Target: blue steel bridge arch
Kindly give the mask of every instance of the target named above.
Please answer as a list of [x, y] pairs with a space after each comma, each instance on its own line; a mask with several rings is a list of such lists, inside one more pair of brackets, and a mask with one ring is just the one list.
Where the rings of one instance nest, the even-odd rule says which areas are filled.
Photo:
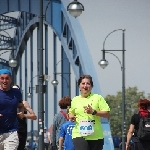
[[[68, 0], [50, 0], [52, 1], [43, 0], [44, 19], [45, 31], [47, 30], [47, 26], [50, 26], [52, 28], [54, 36], [54, 40], [58, 37], [61, 43], [62, 50], [62, 57], [61, 55], [62, 60], [66, 57], [69, 58], [67, 62], [62, 61], [62, 68], [63, 68], [62, 72], [70, 72], [70, 69], [63, 67], [65, 65], [69, 66], [71, 64], [75, 75], [76, 81], [81, 74], [90, 74], [93, 78], [94, 85], [93, 92], [100, 94], [100, 86], [98, 82], [98, 78], [96, 74], [90, 53], [83, 32], [77, 19], [76, 19], [69, 15], [66, 9], [69, 2]], [[37, 27], [38, 29], [39, 17], [39, 5], [38, 0], [25, 0], [27, 1], [19, 0], [0, 0], [0, 14], [4, 14], [8, 12], [16, 11], [20, 11], [20, 16], [17, 20], [16, 27], [16, 33], [14, 37], [14, 46], [16, 50], [15, 55], [19, 62], [21, 63], [21, 55], [23, 54], [23, 50], [27, 50], [26, 43], [29, 38], [31, 38], [33, 42], [33, 30]], [[105, 139], [104, 150], [112, 150], [113, 147], [109, 123], [107, 119], [101, 119], [102, 124], [104, 131]], [[62, 75], [62, 80], [63, 84], [66, 84], [65, 81], [63, 83], [63, 76], [67, 79], [70, 85], [69, 73], [64, 75]], [[20, 68], [20, 85], [22, 82], [22, 71]], [[54, 58], [54, 68], [53, 72], [57, 71], [55, 67], [56, 63], [56, 58]], [[44, 64], [46, 65], [45, 70], [45, 75], [48, 68], [48, 64]], [[27, 90], [28, 83], [26, 79], [25, 87], [26, 86], [25, 90]], [[45, 50], [49, 51], [47, 47], [45, 44]], [[25, 54], [25, 59], [27, 59], [26, 52]], [[31, 68], [33, 67], [32, 64], [34, 62], [31, 62]], [[33, 52], [29, 53], [34, 57], [33, 56]], [[33, 73], [31, 73], [31, 77], [33, 77]], [[15, 69], [16, 73], [19, 70]], [[45, 32], [46, 36], [47, 38], [47, 32]], [[26, 73], [27, 67], [25, 70], [25, 75]], [[33, 47], [32, 43], [30, 47]], [[49, 58], [45, 58], [46, 61]], [[56, 43], [54, 42], [54, 46]], [[27, 93], [27, 91], [24, 92]], [[64, 92], [66, 91], [61, 91]]]

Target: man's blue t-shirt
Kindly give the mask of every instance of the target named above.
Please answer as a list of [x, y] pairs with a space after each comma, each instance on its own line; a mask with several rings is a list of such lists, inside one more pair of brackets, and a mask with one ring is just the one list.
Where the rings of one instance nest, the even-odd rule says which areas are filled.
[[22, 95], [19, 89], [11, 88], [10, 90], [6, 91], [4, 91], [0, 90], [0, 114], [4, 115], [2, 116], [0, 116], [0, 134], [5, 133], [16, 131], [18, 130], [17, 112], [17, 110], [18, 104], [22, 102]]
[[75, 150], [72, 140], [72, 130], [75, 125], [75, 123], [71, 121], [67, 121], [63, 124], [62, 125], [60, 129], [60, 137], [63, 137], [64, 141], [64, 150]]

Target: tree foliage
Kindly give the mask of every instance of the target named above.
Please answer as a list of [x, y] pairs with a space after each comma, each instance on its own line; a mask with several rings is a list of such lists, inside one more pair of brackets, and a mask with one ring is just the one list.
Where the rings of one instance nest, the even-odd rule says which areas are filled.
[[[105, 99], [109, 105], [111, 110], [110, 113], [110, 126], [112, 135], [119, 134], [117, 135], [121, 136], [122, 130], [122, 92], [118, 91], [120, 92], [117, 92], [117, 95], [107, 95], [105, 98]], [[144, 92], [139, 92], [137, 87], [130, 87], [126, 89], [125, 90], [125, 124], [125, 132], [127, 132], [129, 128], [131, 119], [131, 117], [133, 114], [138, 112], [138, 108], [137, 106], [138, 100], [142, 98], [146, 98]], [[150, 100], [150, 93], [149, 93], [147, 98], [149, 98]]]

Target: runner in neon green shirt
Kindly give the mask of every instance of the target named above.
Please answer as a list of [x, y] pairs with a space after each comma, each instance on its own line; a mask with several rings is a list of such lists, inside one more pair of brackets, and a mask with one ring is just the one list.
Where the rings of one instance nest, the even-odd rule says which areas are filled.
[[80, 129], [78, 128], [80, 127], [79, 124], [80, 120], [94, 120], [94, 124], [93, 122], [94, 128], [94, 133], [92, 135], [88, 136], [85, 135], [84, 138], [87, 140], [93, 140], [102, 139], [104, 138], [103, 135], [102, 127], [100, 123], [100, 117], [96, 115], [88, 114], [85, 112], [84, 111], [84, 106], [88, 106], [88, 104], [91, 105], [94, 110], [99, 111], [110, 111], [110, 109], [103, 97], [97, 94], [90, 93], [92, 94], [86, 98], [82, 98], [81, 95], [74, 98], [73, 99], [71, 105], [70, 113], [76, 115], [76, 125], [72, 132], [72, 137], [74, 138], [78, 137], [82, 137], [82, 136], [79, 132]]
[[108, 118], [110, 109], [108, 105], [104, 99], [101, 95], [91, 93], [92, 88], [93, 86], [92, 77], [88, 75], [82, 75], [78, 81], [78, 85], [80, 89], [81, 93], [82, 94], [73, 98], [71, 103], [71, 107], [69, 111], [69, 117], [72, 118], [76, 118], [76, 124], [72, 131], [72, 136], [74, 145], [76, 150], [88, 150], [86, 149], [95, 150], [102, 150], [104, 142], [103, 130], [100, 121], [100, 117]]

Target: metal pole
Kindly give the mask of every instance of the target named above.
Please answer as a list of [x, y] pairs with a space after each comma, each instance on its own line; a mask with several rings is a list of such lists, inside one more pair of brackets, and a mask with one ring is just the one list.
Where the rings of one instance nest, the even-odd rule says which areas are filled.
[[39, 0], [40, 13], [39, 28], [40, 36], [39, 34], [40, 38], [39, 36], [40, 41], [39, 48], [39, 77], [38, 84], [39, 82], [38, 89], [38, 93], [39, 99], [38, 97], [39, 102], [38, 103], [39, 107], [38, 118], [39, 140], [39, 150], [44, 150], [44, 101], [43, 84], [44, 80], [43, 71], [43, 0]]
[[123, 42], [122, 47], [122, 150], [125, 150], [125, 123], [126, 125], [125, 120], [125, 32], [124, 34], [125, 30], [123, 30], [122, 37], [122, 41], [123, 39], [122, 44]]
[[[105, 60], [105, 51], [122, 51], [122, 63], [121, 67], [122, 73], [122, 150], [125, 150], [125, 141], [126, 143], [125, 139], [126, 141], [125, 137], [127, 136], [125, 136], [126, 132], [125, 134], [126, 129], [125, 114], [125, 29], [119, 29], [115, 30], [109, 33], [106, 37], [103, 43], [103, 51], [102, 49], [103, 55], [103, 61], [107, 61]], [[122, 31], [122, 50], [105, 50], [105, 44], [106, 40], [111, 33], [112, 35], [112, 33], [117, 31], [120, 30]], [[106, 52], [107, 53], [109, 53], [115, 56], [118, 60], [121, 65], [121, 62], [118, 57], [114, 54], [109, 52]], [[106, 64], [105, 68], [107, 66]]]
[[[33, 120], [31, 120], [31, 144], [33, 145], [33, 140], [35, 139], [33, 137], [34, 135], [33, 135]], [[33, 109], [33, 95], [31, 96], [31, 107]], [[33, 150], [33, 147], [31, 147], [31, 150]], [[31, 84], [32, 87], [32, 84]], [[33, 92], [30, 92], [33, 93]], [[31, 91], [33, 91], [31, 90]], [[32, 88], [31, 89], [32, 89]]]

